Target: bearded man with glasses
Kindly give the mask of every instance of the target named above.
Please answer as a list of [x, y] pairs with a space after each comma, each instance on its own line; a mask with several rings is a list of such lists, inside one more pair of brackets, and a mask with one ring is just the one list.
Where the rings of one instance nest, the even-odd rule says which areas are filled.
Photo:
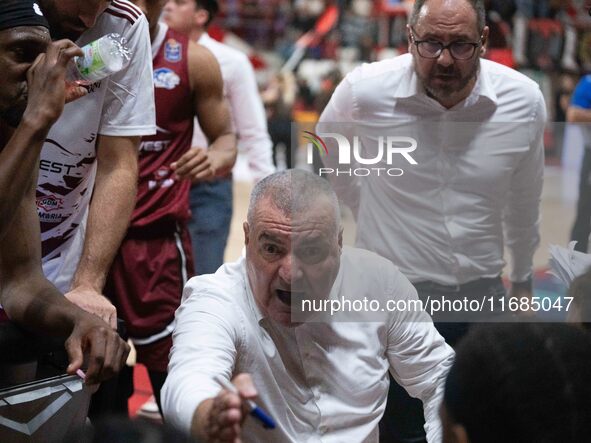
[[[501, 278], [505, 246], [511, 259], [509, 296], [531, 301], [533, 255], [539, 243], [539, 205], [542, 191], [544, 157], [543, 136], [546, 114], [544, 98], [537, 83], [509, 68], [481, 58], [485, 53], [489, 34], [483, 0], [416, 0], [407, 29], [410, 54], [362, 66], [347, 75], [336, 90], [321, 117], [315, 132], [326, 142], [328, 154], [323, 158], [326, 174], [343, 204], [350, 206], [357, 222], [356, 246], [374, 251], [394, 262], [415, 286], [426, 305], [434, 300], [452, 302], [474, 302], [485, 299], [489, 302], [482, 313], [475, 314], [463, 304], [439, 313], [431, 312], [437, 329], [452, 347], [465, 334], [472, 323], [502, 314], [500, 304], [506, 294]], [[381, 428], [381, 441], [424, 443], [420, 402], [413, 404], [400, 400], [404, 392], [393, 382], [388, 405]], [[410, 137], [417, 142], [403, 154], [382, 145], [390, 135]], [[342, 137], [336, 144], [337, 136], [344, 136], [355, 149], [350, 157], [343, 157]], [[364, 167], [364, 176], [354, 176], [356, 162]], [[387, 175], [388, 168], [396, 168], [396, 176]]]

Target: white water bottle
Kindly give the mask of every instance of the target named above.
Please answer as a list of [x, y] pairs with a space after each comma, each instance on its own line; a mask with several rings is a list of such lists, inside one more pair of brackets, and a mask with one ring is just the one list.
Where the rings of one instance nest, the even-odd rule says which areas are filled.
[[115, 33], [111, 33], [104, 36], [99, 39], [92, 42], [81, 48], [84, 54], [79, 57], [75, 57], [69, 65], [67, 75], [67, 80], [82, 85], [88, 85], [105, 78], [117, 72], [126, 67], [130, 60], [130, 51], [124, 46], [124, 42], [120, 35]]

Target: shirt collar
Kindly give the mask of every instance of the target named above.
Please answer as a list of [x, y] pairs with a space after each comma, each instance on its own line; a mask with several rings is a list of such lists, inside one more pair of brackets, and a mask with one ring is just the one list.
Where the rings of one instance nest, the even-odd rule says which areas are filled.
[[494, 89], [487, 69], [485, 63], [481, 60], [479, 71], [477, 77], [477, 81], [471, 95], [476, 94], [477, 99], [482, 98], [488, 99], [491, 102], [496, 105], [498, 102], [498, 98], [496, 93]]
[[247, 302], [251, 309], [257, 323], [261, 325], [261, 321], [265, 318], [263, 314], [259, 308], [254, 297], [250, 284], [246, 268], [246, 257], [242, 256], [242, 266], [243, 278], [246, 295]]
[[[477, 76], [477, 80], [471, 93], [464, 102], [464, 106], [471, 106], [475, 104], [482, 98], [487, 99], [491, 102], [496, 105], [498, 100], [485, 66], [481, 61], [479, 70]], [[423, 96], [427, 95], [423, 86], [419, 80], [414, 68], [412, 61], [410, 67], [403, 76], [399, 84], [395, 93], [395, 97], [400, 98], [407, 98]]]
[[395, 92], [395, 97], [400, 98], [408, 98], [417, 96], [426, 93], [422, 85], [419, 81], [414, 68], [414, 63], [411, 58], [410, 66], [403, 75], [401, 79]]

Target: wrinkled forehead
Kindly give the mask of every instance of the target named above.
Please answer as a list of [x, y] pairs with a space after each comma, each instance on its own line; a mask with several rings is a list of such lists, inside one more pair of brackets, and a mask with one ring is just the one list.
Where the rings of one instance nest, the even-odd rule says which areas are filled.
[[258, 239], [272, 239], [283, 243], [301, 241], [305, 239], [318, 238], [329, 238], [338, 234], [338, 229], [339, 225], [336, 219], [334, 210], [330, 206], [322, 207], [309, 208], [305, 211], [285, 211], [273, 205], [264, 205], [259, 206], [252, 221], [255, 234]]
[[326, 217], [318, 218], [311, 216], [313, 217], [299, 218], [294, 219], [292, 223], [291, 240], [293, 244], [305, 243], [324, 242], [332, 242], [333, 240], [337, 241], [337, 225], [335, 222], [334, 218]]

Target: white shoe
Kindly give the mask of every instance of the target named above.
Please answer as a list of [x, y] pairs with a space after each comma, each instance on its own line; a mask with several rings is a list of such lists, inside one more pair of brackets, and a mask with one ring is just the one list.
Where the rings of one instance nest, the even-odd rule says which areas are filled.
[[142, 417], [158, 423], [162, 423], [162, 417], [159, 410], [156, 402], [154, 396], [151, 396], [149, 400], [146, 402], [138, 409], [137, 414], [138, 417]]
[[159, 413], [158, 405], [157, 404], [155, 400], [155, 397], [153, 395], [140, 407], [140, 411], [144, 413], [152, 414]]

